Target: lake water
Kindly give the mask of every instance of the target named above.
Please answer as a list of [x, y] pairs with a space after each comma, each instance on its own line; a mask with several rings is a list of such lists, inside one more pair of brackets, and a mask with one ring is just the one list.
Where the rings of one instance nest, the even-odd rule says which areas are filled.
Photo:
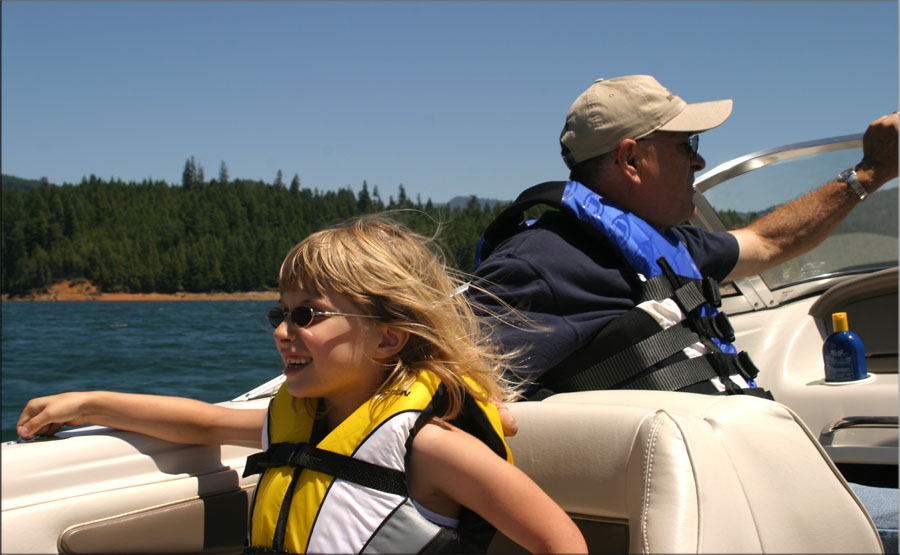
[[209, 402], [229, 400], [280, 374], [282, 366], [272, 338], [272, 329], [264, 316], [274, 302], [266, 301], [180, 302], [2, 302], [2, 441], [16, 440], [15, 423], [29, 398], [67, 391], [100, 389], [116, 391], [183, 396]]

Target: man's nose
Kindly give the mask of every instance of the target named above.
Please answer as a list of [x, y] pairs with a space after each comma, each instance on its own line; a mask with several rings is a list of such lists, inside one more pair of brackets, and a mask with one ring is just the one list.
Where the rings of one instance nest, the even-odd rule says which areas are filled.
[[704, 169], [706, 165], [705, 159], [698, 153], [694, 153], [692, 157], [691, 164], [692, 168], [695, 168], [695, 172]]

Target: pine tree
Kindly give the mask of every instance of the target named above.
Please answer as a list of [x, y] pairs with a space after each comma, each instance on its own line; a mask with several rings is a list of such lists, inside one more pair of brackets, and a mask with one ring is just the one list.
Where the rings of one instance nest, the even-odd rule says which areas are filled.
[[357, 205], [359, 212], [363, 214], [367, 214], [373, 212], [373, 202], [368, 190], [368, 186], [366, 180], [363, 180], [362, 188], [358, 196]]
[[290, 187], [290, 192], [293, 194], [298, 194], [300, 189], [300, 180], [298, 174], [295, 173], [292, 179]]
[[372, 197], [373, 203], [373, 207], [375, 211], [380, 211], [384, 210], [384, 203], [380, 195], [377, 184], [373, 188]]
[[186, 162], [182, 177], [182, 185], [184, 189], [191, 189], [197, 180], [197, 167], [195, 157], [191, 156]]
[[220, 164], [219, 175], [218, 182], [223, 185], [227, 185], [229, 182], [229, 175], [227, 167], [223, 160]]

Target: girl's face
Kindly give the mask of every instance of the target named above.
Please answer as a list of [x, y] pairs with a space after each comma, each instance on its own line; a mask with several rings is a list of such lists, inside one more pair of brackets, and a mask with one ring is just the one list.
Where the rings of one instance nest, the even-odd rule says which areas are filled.
[[386, 327], [369, 318], [351, 315], [363, 313], [347, 297], [336, 293], [313, 295], [300, 289], [282, 293], [279, 304], [283, 310], [290, 311], [298, 307], [309, 307], [318, 312], [336, 312], [348, 315], [315, 316], [307, 327], [299, 327], [288, 317], [274, 330], [274, 338], [284, 363], [287, 388], [292, 397], [323, 398], [329, 410], [328, 420], [333, 423], [340, 422], [373, 395], [384, 379], [384, 368], [375, 360], [385, 355], [383, 346]]

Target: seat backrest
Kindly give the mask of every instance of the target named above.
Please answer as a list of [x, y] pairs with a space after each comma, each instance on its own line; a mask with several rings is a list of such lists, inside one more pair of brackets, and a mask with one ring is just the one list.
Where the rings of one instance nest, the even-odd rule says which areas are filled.
[[[515, 403], [509, 406], [519, 424], [519, 433], [508, 440], [517, 463], [575, 519], [585, 535], [590, 551], [644, 553], [883, 552], [873, 521], [813, 436], [790, 409], [771, 401], [748, 396], [717, 396], [655, 391], [598, 391], [555, 395], [543, 401]], [[505, 538], [496, 539], [491, 552], [515, 551]]]

